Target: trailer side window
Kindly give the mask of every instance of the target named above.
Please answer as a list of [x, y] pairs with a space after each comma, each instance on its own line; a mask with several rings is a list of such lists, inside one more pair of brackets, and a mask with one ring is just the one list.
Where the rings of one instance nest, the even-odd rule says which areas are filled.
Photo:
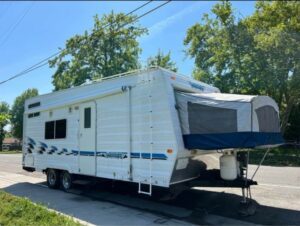
[[50, 122], [46, 122], [45, 125], [45, 139], [54, 139], [54, 133], [55, 125], [55, 121], [48, 121]]
[[89, 107], [87, 108], [85, 108], [84, 111], [84, 128], [91, 128], [91, 108]]
[[62, 119], [64, 120], [57, 120], [55, 126], [55, 138], [58, 139], [65, 138], [66, 136], [66, 119]]
[[278, 114], [275, 109], [271, 106], [263, 106], [259, 108], [258, 108], [255, 110], [257, 115], [259, 127], [259, 131], [262, 132], [280, 132], [280, 127]]
[[66, 119], [61, 119], [63, 120], [50, 121], [46, 122], [45, 125], [45, 139], [59, 139], [66, 138], [66, 131], [67, 123]]
[[40, 115], [40, 112], [34, 112], [36, 113], [32, 113], [28, 114], [28, 118], [37, 117]]
[[40, 102], [35, 102], [37, 103], [33, 103], [28, 105], [28, 109], [40, 106]]
[[201, 134], [220, 133], [224, 133], [237, 132], [237, 111], [234, 109], [228, 109], [216, 107], [189, 102], [188, 103], [188, 111], [189, 129], [192, 134]]

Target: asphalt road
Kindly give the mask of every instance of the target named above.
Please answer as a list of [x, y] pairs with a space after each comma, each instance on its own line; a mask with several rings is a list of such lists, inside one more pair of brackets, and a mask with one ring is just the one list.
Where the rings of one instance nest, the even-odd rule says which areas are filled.
[[[73, 192], [80, 195], [71, 199], [93, 200], [93, 203], [99, 205], [105, 203], [110, 203], [105, 206], [115, 205], [127, 208], [138, 210], [138, 214], [143, 215], [152, 214], [160, 216], [156, 222], [149, 216], [145, 217], [150, 223], [159, 224], [182, 224], [175, 219], [185, 222], [196, 224], [233, 224], [225, 219], [235, 219], [237, 224], [243, 223], [239, 221], [257, 224], [268, 224], [277, 225], [279, 224], [300, 225], [300, 168], [296, 167], [272, 167], [262, 166], [254, 178], [260, 185], [252, 187], [252, 195], [256, 208], [256, 214], [252, 216], [243, 217], [238, 214], [240, 207], [241, 193], [240, 189], [230, 188], [195, 188], [185, 191], [174, 200], [168, 201], [162, 201], [161, 197], [156, 196], [151, 198], [142, 196], [136, 194], [137, 189], [127, 185], [124, 190], [124, 184], [107, 183], [100, 186], [77, 186]], [[5, 155], [0, 153], [0, 173], [10, 175], [22, 175], [28, 178], [34, 178], [44, 182], [45, 176], [40, 173], [29, 173], [22, 170], [21, 165], [21, 155], [17, 154]], [[5, 189], [18, 195], [22, 195], [26, 189], [22, 187], [22, 191], [16, 187]], [[47, 189], [42, 182], [42, 187], [31, 187], [28, 184], [24, 185], [28, 191]], [[40, 195], [35, 200], [39, 202], [51, 202]], [[65, 197], [69, 195], [59, 191], [54, 191], [59, 193], [54, 196], [61, 196]], [[250, 170], [249, 175], [251, 176], [257, 166], [250, 166]], [[175, 221], [167, 221], [169, 220], [174, 218]], [[87, 221], [91, 219], [82, 218]]]

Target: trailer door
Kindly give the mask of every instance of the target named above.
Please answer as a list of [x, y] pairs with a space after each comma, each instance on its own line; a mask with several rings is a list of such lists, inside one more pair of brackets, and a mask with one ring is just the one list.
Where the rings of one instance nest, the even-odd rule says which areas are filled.
[[95, 140], [96, 130], [95, 132], [96, 126], [96, 116], [95, 103], [93, 102], [88, 102], [80, 105], [80, 125], [79, 144], [80, 148], [79, 155], [79, 172], [82, 174], [91, 175], [95, 175], [96, 170], [95, 159], [96, 153]]

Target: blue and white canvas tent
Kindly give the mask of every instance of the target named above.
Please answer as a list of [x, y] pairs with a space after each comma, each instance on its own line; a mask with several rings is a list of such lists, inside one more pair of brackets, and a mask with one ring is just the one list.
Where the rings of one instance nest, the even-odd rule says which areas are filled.
[[282, 136], [280, 132], [279, 117], [279, 112], [278, 107], [274, 100], [266, 96], [257, 96], [215, 93], [192, 93], [176, 92], [177, 106], [181, 123], [181, 127], [184, 140], [185, 148], [190, 149], [213, 150], [218, 149], [241, 148], [252, 148], [264, 146], [277, 145], [283, 143]]

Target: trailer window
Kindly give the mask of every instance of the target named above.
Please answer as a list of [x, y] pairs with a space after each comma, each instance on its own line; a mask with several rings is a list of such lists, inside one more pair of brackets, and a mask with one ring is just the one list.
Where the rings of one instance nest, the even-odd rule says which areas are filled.
[[257, 115], [259, 127], [259, 131], [262, 132], [280, 132], [279, 118], [278, 114], [275, 109], [271, 106], [264, 106], [255, 110]]
[[91, 108], [89, 107], [87, 108], [85, 108], [84, 111], [84, 128], [91, 128]]
[[54, 139], [54, 133], [55, 125], [55, 121], [48, 121], [50, 122], [46, 122], [45, 125], [45, 139]]
[[40, 106], [40, 102], [35, 102], [37, 103], [33, 103], [28, 105], [28, 109]]
[[67, 123], [66, 119], [61, 119], [63, 120], [50, 121], [46, 122], [45, 125], [45, 139], [59, 139], [66, 138], [66, 131]]
[[188, 116], [190, 132], [194, 134], [224, 133], [237, 132], [237, 111], [234, 109], [228, 109], [204, 105], [190, 102], [188, 102]]
[[40, 115], [40, 112], [34, 112], [36, 113], [32, 113], [28, 114], [28, 118], [37, 117]]
[[57, 120], [55, 123], [55, 139], [59, 139], [67, 137], [66, 136], [66, 119], [62, 119], [64, 120]]

